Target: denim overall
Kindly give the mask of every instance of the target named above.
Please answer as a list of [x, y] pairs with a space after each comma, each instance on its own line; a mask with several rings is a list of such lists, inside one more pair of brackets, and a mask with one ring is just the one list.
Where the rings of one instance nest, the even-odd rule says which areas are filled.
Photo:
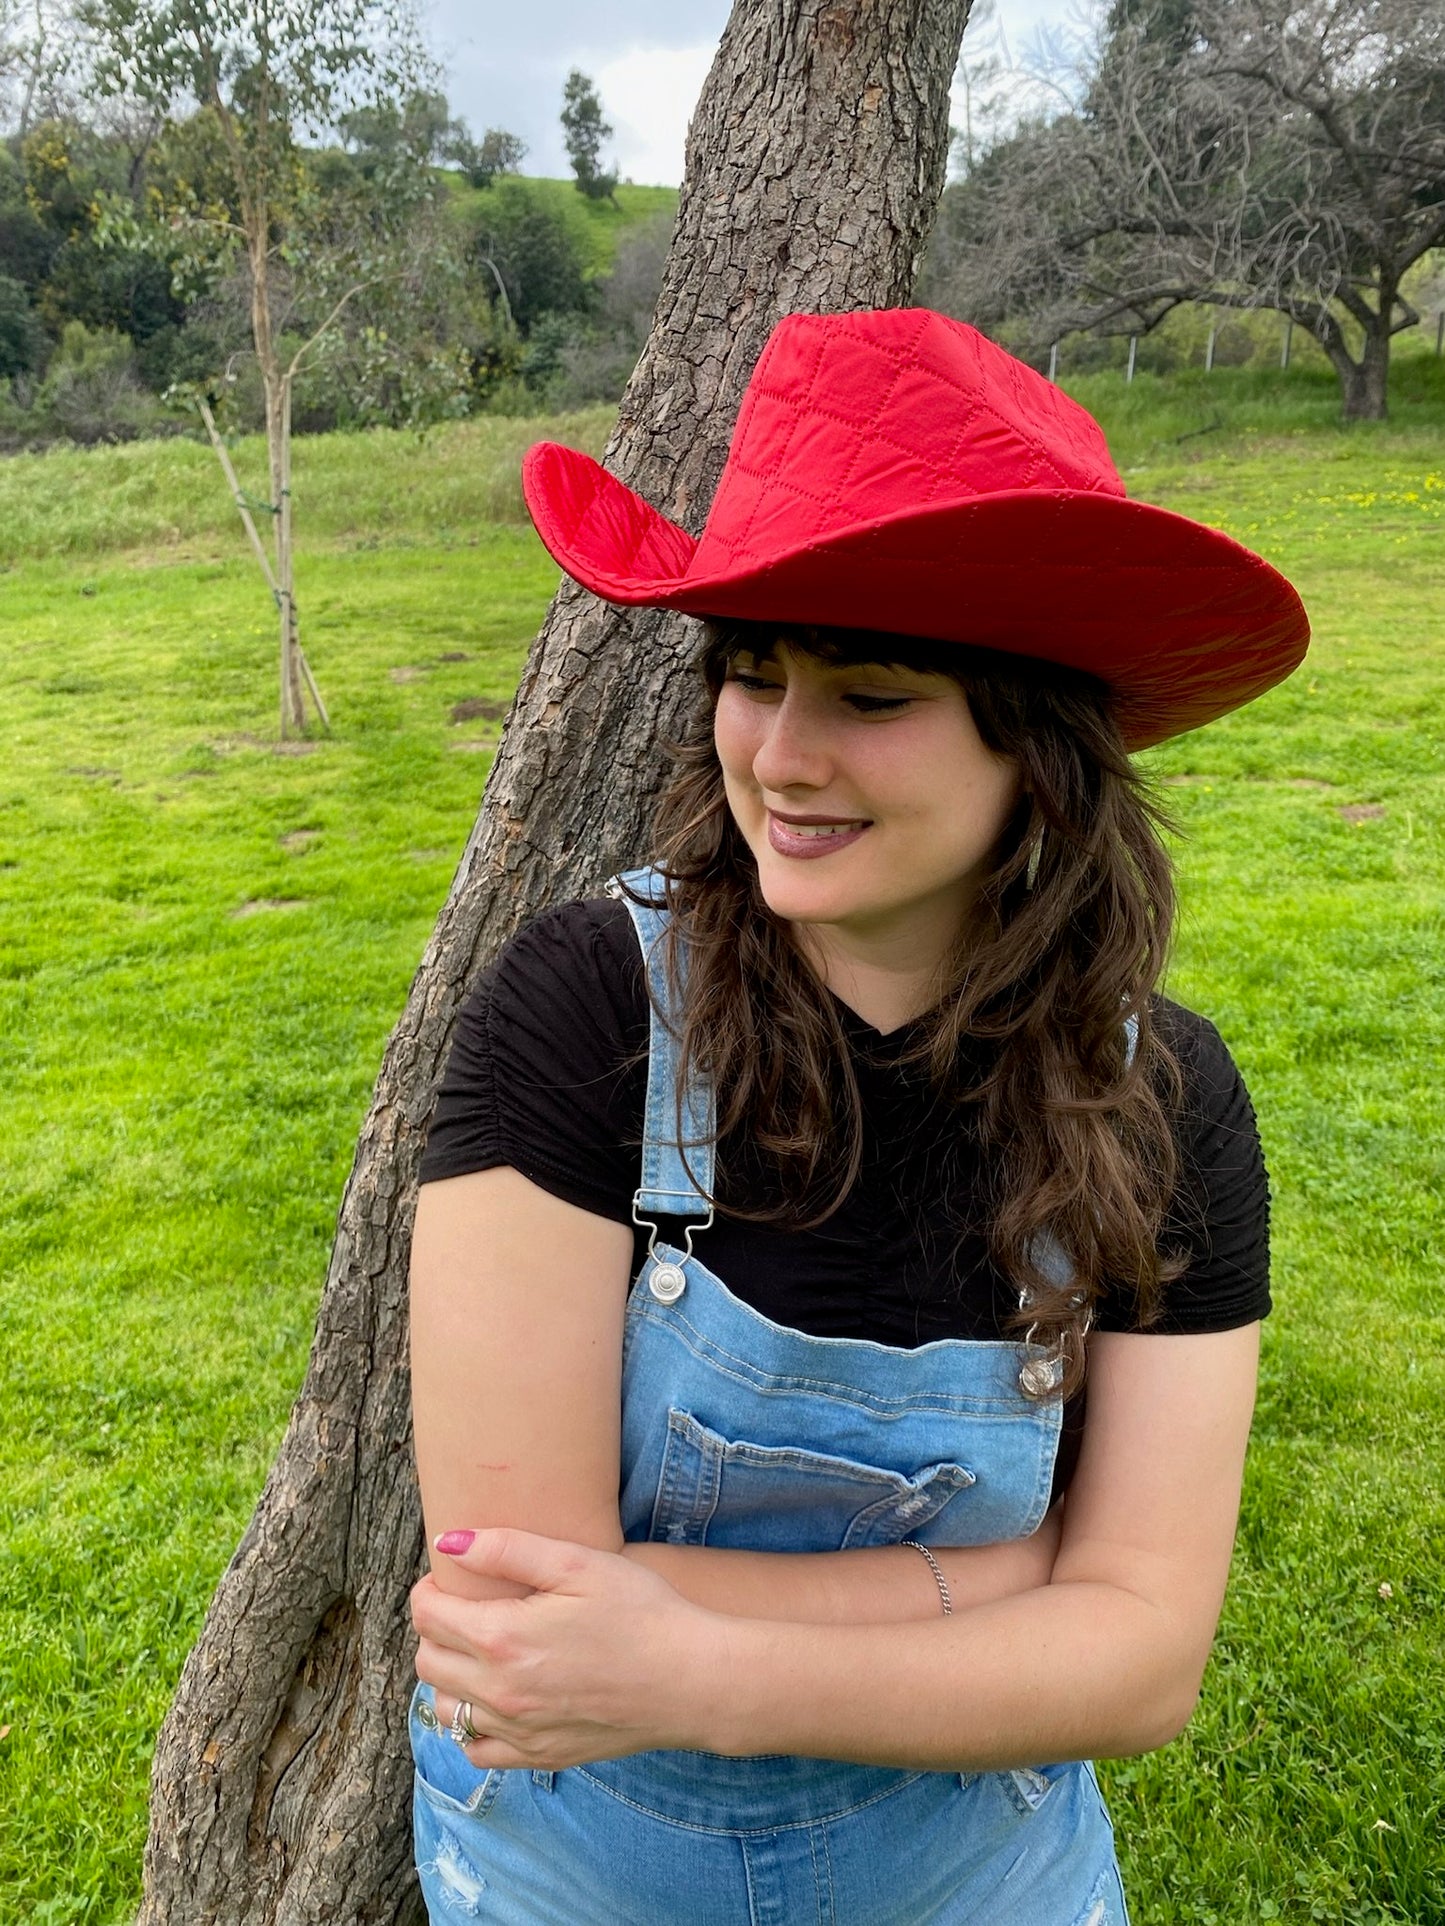
[[[420, 1686], [411, 1706], [416, 1860], [432, 1926], [478, 1921], [543, 1926], [1128, 1926], [1109, 1820], [1087, 1761], [1000, 1772], [917, 1771], [778, 1755], [731, 1757], [696, 1751], [656, 1751], [555, 1770], [475, 1769], [437, 1722], [431, 1688]], [[1059, 1401], [1026, 1398], [1019, 1373], [1042, 1364], [1037, 1347], [1000, 1341], [940, 1340], [909, 1350], [857, 1339], [823, 1339], [777, 1325], [733, 1296], [690, 1250], [711, 1219], [711, 1093], [701, 1086], [686, 1093], [680, 1150], [675, 1094], [676, 1040], [662, 1016], [669, 990], [656, 943], [666, 912], [628, 899], [654, 993], [642, 1174], [633, 1216], [655, 1232], [628, 1301], [624, 1338], [621, 1516], [625, 1539], [794, 1552], [895, 1544], [910, 1537], [938, 1547], [986, 1544], [1032, 1533], [1048, 1506], [1061, 1415]], [[659, 1241], [657, 1218], [684, 1226], [682, 1249]], [[624, 879], [646, 888], [645, 870]]]

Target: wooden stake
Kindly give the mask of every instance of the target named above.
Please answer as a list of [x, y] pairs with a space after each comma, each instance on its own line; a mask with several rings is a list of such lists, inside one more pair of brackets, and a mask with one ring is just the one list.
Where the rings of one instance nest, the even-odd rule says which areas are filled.
[[330, 735], [331, 729], [328, 713], [297, 635], [295, 642], [296, 658], [324, 729]]
[[1050, 351], [1048, 377], [1051, 383], [1056, 382], [1058, 361], [1058, 343], [1056, 342], [1051, 345]]
[[290, 453], [291, 449], [291, 382], [289, 374], [282, 381], [280, 495], [277, 505], [278, 549], [278, 568], [283, 600], [283, 676], [288, 710], [300, 734], [305, 730], [304, 695], [296, 659], [299, 641], [294, 599], [291, 529]]
[[1126, 383], [1132, 383], [1135, 373], [1137, 346], [1137, 336], [1131, 335], [1129, 345], [1129, 351], [1126, 378]]
[[226, 446], [218, 431], [210, 406], [204, 397], [199, 397], [198, 407], [231, 491], [267, 586], [275, 599], [279, 600], [278, 583], [260, 538], [248, 504], [239, 483]]
[[1211, 321], [1206, 348], [1205, 369], [1206, 373], [1212, 372], [1214, 364], [1217, 323]]
[[1294, 324], [1292, 319], [1287, 318], [1281, 353], [1280, 366], [1282, 370], [1287, 370], [1290, 364], [1293, 328]]
[[285, 598], [289, 619], [289, 660], [294, 712], [301, 727], [305, 727], [305, 695], [308, 690], [325, 732], [331, 733], [329, 716], [300, 640], [294, 584], [293, 502], [291, 460], [291, 431], [292, 373], [288, 370], [284, 394], [283, 490], [280, 519], [285, 541]]

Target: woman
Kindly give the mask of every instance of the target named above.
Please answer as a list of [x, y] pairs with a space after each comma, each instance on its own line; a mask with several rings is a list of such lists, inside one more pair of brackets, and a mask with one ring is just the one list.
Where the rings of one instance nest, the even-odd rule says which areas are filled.
[[528, 506], [555, 557], [607, 599], [703, 616], [702, 704], [657, 819], [652, 866], [536, 920], [484, 975], [464, 1013], [428, 1141], [412, 1256], [416, 1444], [434, 1570], [415, 1590], [418, 1868], [432, 1920], [878, 1925], [1119, 1926], [1126, 1916], [1110, 1828], [1088, 1759], [1166, 1744], [1193, 1708], [1227, 1577], [1267, 1288], [1266, 1183], [1247, 1095], [1213, 1026], [1155, 993], [1173, 916], [1169, 864], [1130, 751], [1221, 715], [1291, 672], [1308, 636], [1298, 598], [1270, 568], [1218, 534], [1125, 499], [1096, 424], [1057, 390], [961, 325], [921, 310], [785, 319], [757, 364], [703, 539], [695, 542], [583, 456], [546, 446], [527, 458]]

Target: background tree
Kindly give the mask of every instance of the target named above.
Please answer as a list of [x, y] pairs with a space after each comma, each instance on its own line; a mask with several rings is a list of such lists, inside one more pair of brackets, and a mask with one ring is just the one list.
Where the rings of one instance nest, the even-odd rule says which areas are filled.
[[80, 46], [77, 18], [71, 0], [0, 0], [0, 112], [22, 141], [39, 120], [66, 118], [76, 105]]
[[402, 100], [386, 100], [353, 108], [339, 117], [338, 127], [348, 147], [359, 155], [368, 169], [408, 158], [434, 164], [448, 159], [458, 146], [470, 144], [465, 121], [452, 117], [446, 95], [433, 89], [419, 87]]
[[231, 175], [233, 217], [228, 224], [243, 255], [249, 283], [251, 336], [263, 390], [270, 484], [271, 561], [257, 544], [258, 559], [269, 577], [280, 618], [280, 714], [282, 734], [305, 729], [307, 690], [325, 717], [300, 641], [292, 562], [290, 475], [291, 399], [298, 358], [282, 359], [273, 304], [278, 262], [283, 260], [298, 194], [297, 128], [334, 125], [346, 112], [407, 98], [424, 64], [408, 0], [82, 0], [83, 18], [95, 44], [97, 81], [103, 90], [152, 104], [167, 113], [188, 99], [200, 103], [213, 117]]
[[[307, 1378], [256, 1513], [214, 1600], [157, 1746], [142, 1926], [300, 1926], [303, 1921], [389, 1922], [420, 1917], [409, 1856], [406, 1709], [413, 1677], [406, 1599], [424, 1553], [411, 1465], [404, 1281], [420, 1146], [457, 1009], [473, 976], [526, 917], [599, 883], [642, 849], [669, 738], [690, 701], [694, 625], [666, 612], [611, 609], [564, 582], [531, 654], [465, 855], [385, 1057], [344, 1198]], [[832, 0], [795, 0], [781, 36], [774, 0], [737, 0], [692, 122], [677, 229], [649, 342], [624, 397], [606, 458], [611, 470], [697, 532], [715, 486], [742, 391], [767, 335], [781, 314], [897, 304], [910, 297], [945, 171], [949, 90], [968, 0], [882, 0], [843, 15]], [[761, 80], [768, 90], [769, 114], [751, 112]]]
[[569, 72], [564, 89], [564, 103], [561, 115], [565, 145], [579, 191], [594, 199], [612, 199], [618, 180], [617, 170], [604, 171], [601, 162], [602, 144], [611, 138], [614, 130], [604, 117], [600, 99], [590, 78], [577, 68]]
[[499, 128], [489, 128], [471, 153], [465, 157], [453, 155], [465, 169], [473, 186], [485, 189], [501, 176], [518, 173], [528, 150], [526, 143], [518, 136]]
[[1036, 348], [1077, 327], [1146, 333], [1183, 301], [1276, 310], [1315, 338], [1338, 372], [1347, 417], [1384, 416], [1391, 338], [1420, 319], [1401, 289], [1407, 270], [1445, 239], [1445, 10], [1431, 0], [1117, 0], [1081, 77], [1077, 109], [1016, 133], [987, 156], [950, 207], [939, 297], [981, 323], [1025, 315]]
[[975, 0], [970, 13], [969, 34], [954, 79], [954, 97], [959, 119], [951, 131], [952, 162], [966, 176], [973, 171], [981, 156], [993, 142], [1010, 103], [1010, 92], [1004, 84], [1012, 68], [1008, 44], [997, 15], [996, 0]]
[[36, 288], [36, 306], [47, 328], [57, 337], [69, 323], [127, 334], [138, 347], [180, 318], [181, 310], [171, 291], [169, 269], [144, 246], [114, 245], [107, 238], [101, 211], [110, 196], [126, 196], [134, 158], [122, 144], [75, 120], [50, 120], [35, 126], [21, 146], [26, 203], [46, 231], [49, 244], [43, 255], [43, 283]]
[[341, 428], [377, 424], [417, 427], [467, 411], [473, 397], [473, 367], [491, 340], [488, 310], [467, 252], [467, 233], [427, 160], [426, 129], [415, 129], [416, 146], [400, 148], [350, 169], [330, 167], [336, 156], [317, 156], [308, 163], [309, 191], [298, 216], [286, 264], [292, 299], [287, 326], [298, 343], [313, 343], [298, 377], [297, 407]]

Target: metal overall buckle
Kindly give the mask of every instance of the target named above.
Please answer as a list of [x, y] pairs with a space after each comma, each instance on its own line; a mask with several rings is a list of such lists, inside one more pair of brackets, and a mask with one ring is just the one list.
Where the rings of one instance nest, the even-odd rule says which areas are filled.
[[695, 1233], [709, 1228], [714, 1220], [714, 1207], [709, 1203], [705, 1218], [685, 1224], [683, 1232], [683, 1264], [662, 1257], [657, 1251], [658, 1223], [639, 1215], [640, 1192], [633, 1199], [632, 1218], [634, 1223], [650, 1232], [647, 1249], [647, 1256], [652, 1266], [647, 1281], [649, 1291], [658, 1302], [664, 1305], [672, 1305], [680, 1299], [686, 1289], [687, 1281], [684, 1265], [693, 1258], [692, 1240]]

